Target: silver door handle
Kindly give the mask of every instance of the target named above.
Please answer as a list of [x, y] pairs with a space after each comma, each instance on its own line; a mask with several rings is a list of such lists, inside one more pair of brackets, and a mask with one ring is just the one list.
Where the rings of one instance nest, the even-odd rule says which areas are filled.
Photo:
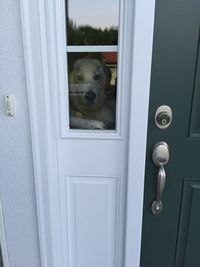
[[157, 196], [156, 200], [159, 201], [163, 200], [162, 199], [163, 193], [164, 193], [165, 185], [166, 177], [166, 173], [164, 168], [163, 165], [160, 165], [158, 173], [158, 177], [157, 192]]
[[151, 208], [153, 215], [158, 215], [162, 212], [163, 208], [163, 204], [162, 199], [165, 187], [166, 177], [166, 173], [164, 167], [168, 162], [169, 160], [169, 148], [166, 142], [159, 142], [154, 146], [153, 151], [152, 158], [154, 163], [158, 168], [159, 166], [158, 175], [156, 199], [153, 202]]

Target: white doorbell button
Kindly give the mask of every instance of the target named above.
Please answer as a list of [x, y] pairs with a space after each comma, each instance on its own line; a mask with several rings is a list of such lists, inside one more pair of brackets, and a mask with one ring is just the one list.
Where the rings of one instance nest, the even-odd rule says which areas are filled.
[[14, 96], [10, 95], [5, 95], [5, 110], [7, 115], [10, 116], [14, 116]]

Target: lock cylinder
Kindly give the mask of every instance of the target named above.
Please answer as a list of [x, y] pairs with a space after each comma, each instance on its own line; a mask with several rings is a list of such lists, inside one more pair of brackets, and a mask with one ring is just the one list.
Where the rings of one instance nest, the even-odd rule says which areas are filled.
[[159, 109], [156, 110], [155, 117], [155, 123], [157, 127], [161, 129], [165, 129], [169, 127], [171, 123], [172, 119], [172, 111], [170, 107], [165, 105], [163, 105], [157, 108]]

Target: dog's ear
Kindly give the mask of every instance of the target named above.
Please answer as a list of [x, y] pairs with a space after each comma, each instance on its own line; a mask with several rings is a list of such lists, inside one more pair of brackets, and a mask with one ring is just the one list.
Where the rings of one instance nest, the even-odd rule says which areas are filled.
[[103, 64], [104, 71], [106, 75], [106, 82], [104, 88], [104, 94], [107, 95], [109, 94], [111, 83], [112, 73], [109, 67], [105, 64]]
[[109, 83], [110, 84], [112, 76], [112, 73], [110, 69], [106, 64], [105, 66], [107, 71], [107, 75]]

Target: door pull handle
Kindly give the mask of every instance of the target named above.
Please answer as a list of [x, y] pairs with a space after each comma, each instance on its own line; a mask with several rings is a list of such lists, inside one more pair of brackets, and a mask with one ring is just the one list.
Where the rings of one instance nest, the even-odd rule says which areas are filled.
[[158, 215], [162, 212], [163, 208], [163, 204], [162, 200], [164, 192], [166, 179], [166, 173], [164, 167], [168, 162], [169, 160], [169, 148], [166, 142], [160, 142], [156, 144], [153, 149], [152, 159], [155, 165], [159, 168], [158, 172], [157, 185], [157, 189], [156, 198], [153, 202], [151, 208], [153, 215]]

